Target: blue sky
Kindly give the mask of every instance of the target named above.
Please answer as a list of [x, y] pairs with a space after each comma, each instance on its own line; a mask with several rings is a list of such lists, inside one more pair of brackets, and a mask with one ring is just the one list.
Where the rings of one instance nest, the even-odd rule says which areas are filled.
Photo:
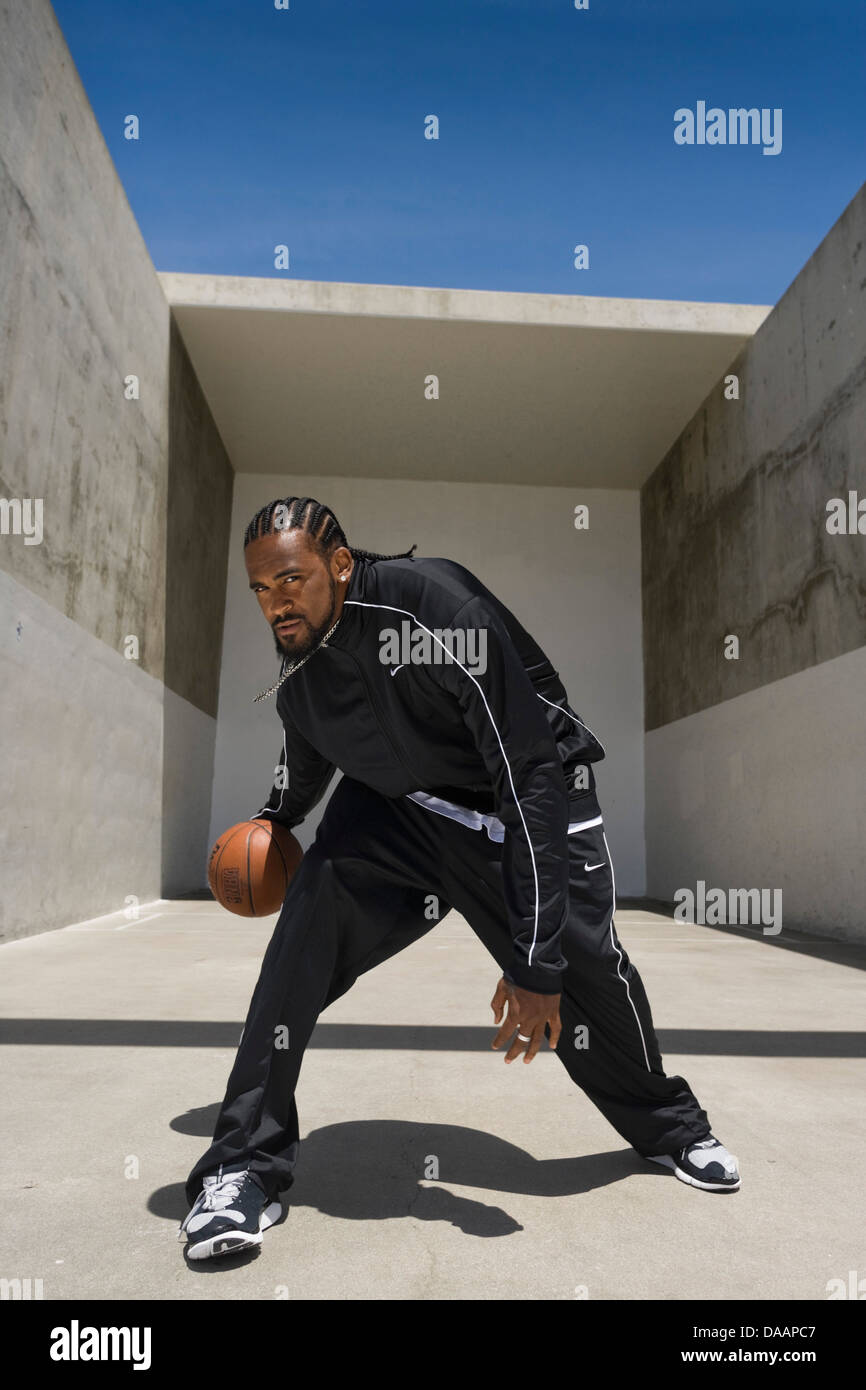
[[[631, 297], [775, 303], [864, 181], [866, 5], [773, 0], [591, 0], [587, 12], [564, 0], [293, 0], [287, 12], [264, 0], [54, 0], [54, 8], [157, 270]], [[782, 153], [764, 156], [760, 145], [680, 146], [674, 143], [674, 110], [706, 106], [782, 108]], [[131, 112], [141, 119], [140, 141], [124, 140], [123, 120]], [[275, 270], [273, 247], [290, 246], [290, 270]], [[573, 268], [573, 246], [589, 246], [589, 269]], [[424, 139], [424, 117], [439, 117], [439, 141]]]

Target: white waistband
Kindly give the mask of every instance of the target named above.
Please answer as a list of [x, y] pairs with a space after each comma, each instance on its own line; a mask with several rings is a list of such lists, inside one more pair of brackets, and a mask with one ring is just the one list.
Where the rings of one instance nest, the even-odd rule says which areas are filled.
[[491, 814], [484, 814], [423, 792], [419, 791], [407, 794], [409, 798], [432, 811], [458, 821], [475, 830], [486, 828], [490, 839], [497, 842], [504, 841], [505, 828], [502, 822]]
[[[489, 838], [496, 842], [504, 842], [505, 826], [496, 816], [478, 812], [424, 792], [419, 791], [406, 795], [412, 800], [434, 812], [455, 820], [475, 830], [486, 828]], [[568, 834], [601, 824], [604, 818], [599, 815], [593, 819], [569, 824]]]

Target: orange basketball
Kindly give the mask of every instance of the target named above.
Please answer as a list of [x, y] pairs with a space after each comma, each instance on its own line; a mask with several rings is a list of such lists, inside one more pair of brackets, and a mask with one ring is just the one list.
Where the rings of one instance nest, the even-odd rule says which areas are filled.
[[290, 883], [303, 857], [303, 850], [294, 836], [284, 827], [267, 819], [240, 822], [222, 834], [211, 849], [208, 864], [208, 884], [215, 898], [224, 907], [235, 914], [250, 917], [266, 916], [279, 911]]

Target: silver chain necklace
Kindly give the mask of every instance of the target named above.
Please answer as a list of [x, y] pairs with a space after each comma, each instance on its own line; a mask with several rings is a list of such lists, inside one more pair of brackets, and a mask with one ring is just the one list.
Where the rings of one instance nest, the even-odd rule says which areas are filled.
[[341, 615], [315, 648], [299, 661], [286, 668], [287, 657], [283, 658], [280, 677], [277, 683], [270, 688], [262, 692], [255, 697], [253, 703], [258, 702], [275, 694], [287, 678], [303, 666], [307, 660], [326, 644], [338, 626], [342, 617]]

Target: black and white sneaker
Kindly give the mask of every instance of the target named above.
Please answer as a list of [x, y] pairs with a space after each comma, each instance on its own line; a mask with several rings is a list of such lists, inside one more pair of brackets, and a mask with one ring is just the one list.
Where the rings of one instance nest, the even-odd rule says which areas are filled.
[[264, 1188], [255, 1175], [241, 1164], [221, 1166], [216, 1174], [204, 1176], [202, 1190], [179, 1229], [178, 1240], [186, 1234], [188, 1242], [186, 1253], [191, 1260], [200, 1260], [233, 1253], [260, 1245], [262, 1241], [262, 1232], [278, 1220], [282, 1211], [280, 1201], [268, 1202]]
[[646, 1156], [649, 1160], [672, 1169], [678, 1179], [696, 1187], [711, 1191], [737, 1191], [740, 1186], [740, 1177], [736, 1160], [719, 1141], [711, 1135], [703, 1140], [691, 1144], [670, 1155]]

